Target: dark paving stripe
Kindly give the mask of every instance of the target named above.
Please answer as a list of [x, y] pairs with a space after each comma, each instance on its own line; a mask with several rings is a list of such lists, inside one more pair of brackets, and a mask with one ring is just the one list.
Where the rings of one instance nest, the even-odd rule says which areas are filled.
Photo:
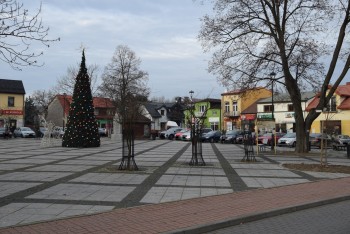
[[235, 191], [239, 191], [248, 190], [249, 188], [244, 182], [234, 169], [232, 168], [230, 164], [226, 159], [221, 153], [218, 149], [215, 144], [212, 143], [211, 145], [215, 154], [217, 157], [230, 183], [233, 190]]
[[186, 145], [173, 156], [162, 166], [157, 169], [149, 176], [127, 196], [122, 200], [116, 208], [124, 207], [128, 207], [132, 206], [141, 205], [141, 203], [139, 202], [164, 174], [180, 157], [188, 148], [190, 145], [190, 143], [187, 143]]

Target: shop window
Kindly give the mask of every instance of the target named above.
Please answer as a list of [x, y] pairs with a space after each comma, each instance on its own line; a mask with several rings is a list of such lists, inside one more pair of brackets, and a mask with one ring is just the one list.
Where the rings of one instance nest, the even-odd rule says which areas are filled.
[[294, 111], [294, 107], [293, 104], [288, 104], [288, 112], [290, 112]]

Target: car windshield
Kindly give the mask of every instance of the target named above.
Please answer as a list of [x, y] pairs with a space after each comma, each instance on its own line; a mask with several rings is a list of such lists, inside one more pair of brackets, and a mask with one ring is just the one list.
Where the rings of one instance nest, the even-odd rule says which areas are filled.
[[295, 138], [296, 137], [296, 133], [288, 133], [284, 135], [283, 138]]
[[235, 135], [239, 133], [238, 131], [234, 130], [230, 130], [229, 132], [228, 130], [226, 134], [229, 135]]
[[24, 127], [20, 129], [23, 131], [31, 131], [31, 129], [27, 127]]

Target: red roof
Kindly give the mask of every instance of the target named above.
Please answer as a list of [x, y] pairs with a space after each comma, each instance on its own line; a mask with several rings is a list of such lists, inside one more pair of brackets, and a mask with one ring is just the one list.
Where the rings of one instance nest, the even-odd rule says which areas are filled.
[[338, 86], [337, 91], [336, 89], [336, 93], [340, 96], [350, 96], [350, 82], [347, 82], [346, 85], [342, 85]]
[[[345, 98], [337, 107], [337, 109], [346, 110], [350, 110], [350, 82], [348, 82], [344, 85], [339, 85], [337, 88], [335, 93], [340, 96]], [[312, 109], [316, 108], [319, 103], [320, 97], [319, 99], [320, 94], [316, 95], [306, 108], [306, 109], [304, 110], [309, 111]], [[331, 86], [327, 87], [330, 88], [330, 87]]]
[[349, 98], [345, 98], [341, 104], [337, 107], [337, 109], [346, 110], [350, 110], [350, 96]]
[[[107, 98], [99, 97], [93, 97], [93, 104], [95, 108], [114, 108], [114, 106], [111, 100]], [[57, 97], [62, 107], [65, 107], [65, 113], [69, 113], [70, 103], [71, 105], [72, 100], [72, 96], [68, 95], [57, 95]]]

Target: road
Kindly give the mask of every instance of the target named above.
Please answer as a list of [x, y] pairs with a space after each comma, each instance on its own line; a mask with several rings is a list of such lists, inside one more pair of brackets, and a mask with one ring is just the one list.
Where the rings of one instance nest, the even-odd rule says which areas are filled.
[[304, 210], [291, 213], [279, 216], [268, 218], [261, 220], [230, 227], [210, 232], [210, 234], [252, 234], [257, 233], [262, 234], [266, 233], [273, 234], [315, 234], [313, 233], [322, 234], [328, 234], [332, 233], [341, 234], [350, 234], [350, 201], [345, 201], [337, 203]]

